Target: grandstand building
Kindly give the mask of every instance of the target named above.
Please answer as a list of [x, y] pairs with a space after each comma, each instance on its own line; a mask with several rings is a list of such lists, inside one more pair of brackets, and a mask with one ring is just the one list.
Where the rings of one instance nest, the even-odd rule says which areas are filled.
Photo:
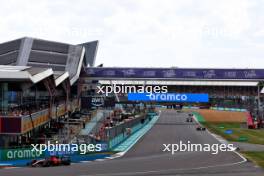
[[78, 45], [73, 45], [25, 37], [20, 39], [0, 44], [0, 88], [1, 92], [0, 97], [0, 146], [6, 146], [24, 144], [30, 142], [31, 137], [35, 135], [40, 128], [44, 128], [50, 126], [52, 122], [56, 122], [62, 117], [67, 117], [68, 113], [79, 109], [78, 94], [78, 81], [80, 73], [82, 70], [93, 65], [97, 49], [97, 41], [90, 42]]
[[[98, 80], [99, 84], [108, 85], [144, 85], [148, 86], [163, 85], [168, 85], [168, 92], [187, 93], [204, 93], [208, 94], [210, 99], [209, 103], [194, 103], [182, 104], [188, 106], [192, 106], [200, 108], [223, 109], [228, 109], [238, 111], [249, 111], [255, 119], [263, 118], [263, 109], [262, 105], [263, 99], [263, 91], [264, 69], [219, 69], [207, 68], [203, 69], [201, 68], [197, 69], [193, 68], [136, 68], [95, 67], [91, 68], [86, 68], [84, 72], [81, 73], [80, 84], [87, 88], [87, 83], [92, 80]], [[121, 103], [127, 103], [127, 97], [124, 95], [116, 95], [116, 99]], [[167, 102], [160, 104], [167, 105], [175, 105], [175, 103]]]
[[107, 85], [115, 84], [146, 85], [167, 85], [169, 92], [186, 93], [205, 93], [209, 94], [211, 105], [236, 107], [244, 108], [248, 108], [253, 105], [256, 107], [261, 104], [264, 74], [264, 69], [204, 69], [182, 68], [112, 68], [95, 67], [91, 68], [86, 68], [86, 72], [81, 75], [82, 82], [92, 80], [99, 80], [99, 83]]
[[[89, 42], [77, 45], [67, 44], [25, 37], [20, 39], [0, 44], [0, 87], [1, 91], [0, 98], [0, 146], [9, 146], [13, 143], [20, 144], [28, 143], [39, 129], [47, 127], [63, 118], [67, 118], [69, 113], [81, 108], [81, 98], [96, 96], [96, 84], [110, 85], [114, 84], [141, 85], [168, 85], [169, 92], [188, 93], [208, 93], [210, 98], [209, 104], [202, 105], [197, 102], [192, 106], [221, 107], [225, 107], [241, 109], [245, 109], [252, 112], [256, 112], [255, 116], [259, 118], [262, 117], [261, 108], [263, 83], [264, 77], [264, 69], [215, 69], [169, 68], [136, 68], [94, 67], [98, 41]], [[114, 100], [109, 100], [109, 106], [113, 106], [113, 102], [128, 102], [125, 95], [113, 95]]]

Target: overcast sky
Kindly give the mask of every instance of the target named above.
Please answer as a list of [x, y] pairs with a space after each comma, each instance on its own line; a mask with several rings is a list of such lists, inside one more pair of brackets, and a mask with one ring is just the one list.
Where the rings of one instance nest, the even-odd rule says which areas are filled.
[[241, 67], [258, 68], [264, 68], [264, 1], [260, 0], [56, 0], [48, 0], [44, 1], [38, 0], [8, 0], [5, 2], [1, 2], [0, 11], [0, 43], [26, 36], [75, 44], [95, 40], [100, 40], [96, 64], [104, 63], [104, 66], [168, 67], [222, 67], [237, 68]]

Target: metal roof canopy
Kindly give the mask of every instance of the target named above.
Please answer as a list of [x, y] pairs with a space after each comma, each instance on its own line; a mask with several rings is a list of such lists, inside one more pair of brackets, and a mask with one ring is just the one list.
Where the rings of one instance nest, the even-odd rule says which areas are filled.
[[1, 80], [6, 81], [20, 81], [31, 82], [35, 84], [44, 79], [52, 75], [53, 75], [53, 73], [52, 69], [48, 68], [38, 68], [34, 67], [34, 68], [26, 66], [6, 66], [0, 65], [0, 82]]
[[[98, 45], [98, 41], [89, 42], [77, 45], [75, 45], [45, 40], [27, 37], [26, 37], [4, 43], [0, 43], [0, 70], [1, 74], [0, 79], [4, 80], [9, 79], [28, 79], [35, 83], [45, 78], [52, 73], [56, 86], [69, 79], [71, 86], [78, 80], [83, 64], [85, 68], [89, 65], [93, 65], [96, 55]], [[28, 73], [23, 73], [23, 72], [16, 74], [9, 74], [10, 71], [16, 72], [20, 71], [28, 69]]]
[[170, 85], [189, 86], [251, 86], [253, 87], [257, 86], [259, 82], [255, 81], [246, 81], [248, 82], [242, 81], [165, 81], [149, 80], [143, 81], [145, 80], [99, 80], [99, 83], [102, 84], [115, 84], [134, 85]]

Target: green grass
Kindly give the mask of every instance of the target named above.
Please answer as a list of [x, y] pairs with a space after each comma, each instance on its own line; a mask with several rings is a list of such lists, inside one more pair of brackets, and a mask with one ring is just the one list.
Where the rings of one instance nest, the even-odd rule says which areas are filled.
[[[229, 141], [242, 142], [250, 143], [255, 144], [260, 144], [264, 145], [264, 130], [249, 129], [245, 128], [241, 128], [241, 124], [239, 123], [215, 123], [203, 122], [202, 124], [209, 130], [214, 133], [219, 135], [225, 138], [225, 139]], [[226, 129], [227, 130], [233, 130], [233, 134], [225, 134]], [[243, 140], [243, 138], [245, 139], [247, 140]]]
[[202, 117], [204, 116], [202, 116], [198, 113], [197, 112], [193, 112], [193, 113], [196, 117], [196, 118], [200, 123], [204, 123], [205, 121], [206, 120]]
[[264, 151], [262, 152], [242, 152], [243, 155], [250, 160], [254, 162], [260, 166], [264, 168]]

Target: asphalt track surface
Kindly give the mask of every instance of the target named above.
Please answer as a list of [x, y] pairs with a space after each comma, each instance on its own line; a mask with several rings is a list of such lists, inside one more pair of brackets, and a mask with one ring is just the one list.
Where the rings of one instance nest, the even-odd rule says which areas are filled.
[[184, 113], [177, 113], [172, 110], [163, 110], [159, 119], [150, 131], [137, 142], [138, 143], [122, 157], [109, 160], [75, 164], [67, 167], [33, 168], [21, 168], [0, 170], [0, 176], [107, 176], [116, 175], [125, 176], [144, 175], [187, 176], [210, 176], [214, 175], [219, 176], [264, 176], [264, 170], [255, 166], [253, 163], [244, 161], [239, 155], [233, 152], [221, 152], [215, 155], [214, 155], [209, 152], [176, 152], [173, 156], [171, 153], [161, 151], [164, 149], [163, 144], [176, 144], [180, 142], [180, 140], [184, 142], [191, 141], [191, 143], [203, 144], [207, 143], [212, 145], [219, 142], [207, 132], [196, 131], [196, 122], [190, 123], [185, 122], [188, 115]]

